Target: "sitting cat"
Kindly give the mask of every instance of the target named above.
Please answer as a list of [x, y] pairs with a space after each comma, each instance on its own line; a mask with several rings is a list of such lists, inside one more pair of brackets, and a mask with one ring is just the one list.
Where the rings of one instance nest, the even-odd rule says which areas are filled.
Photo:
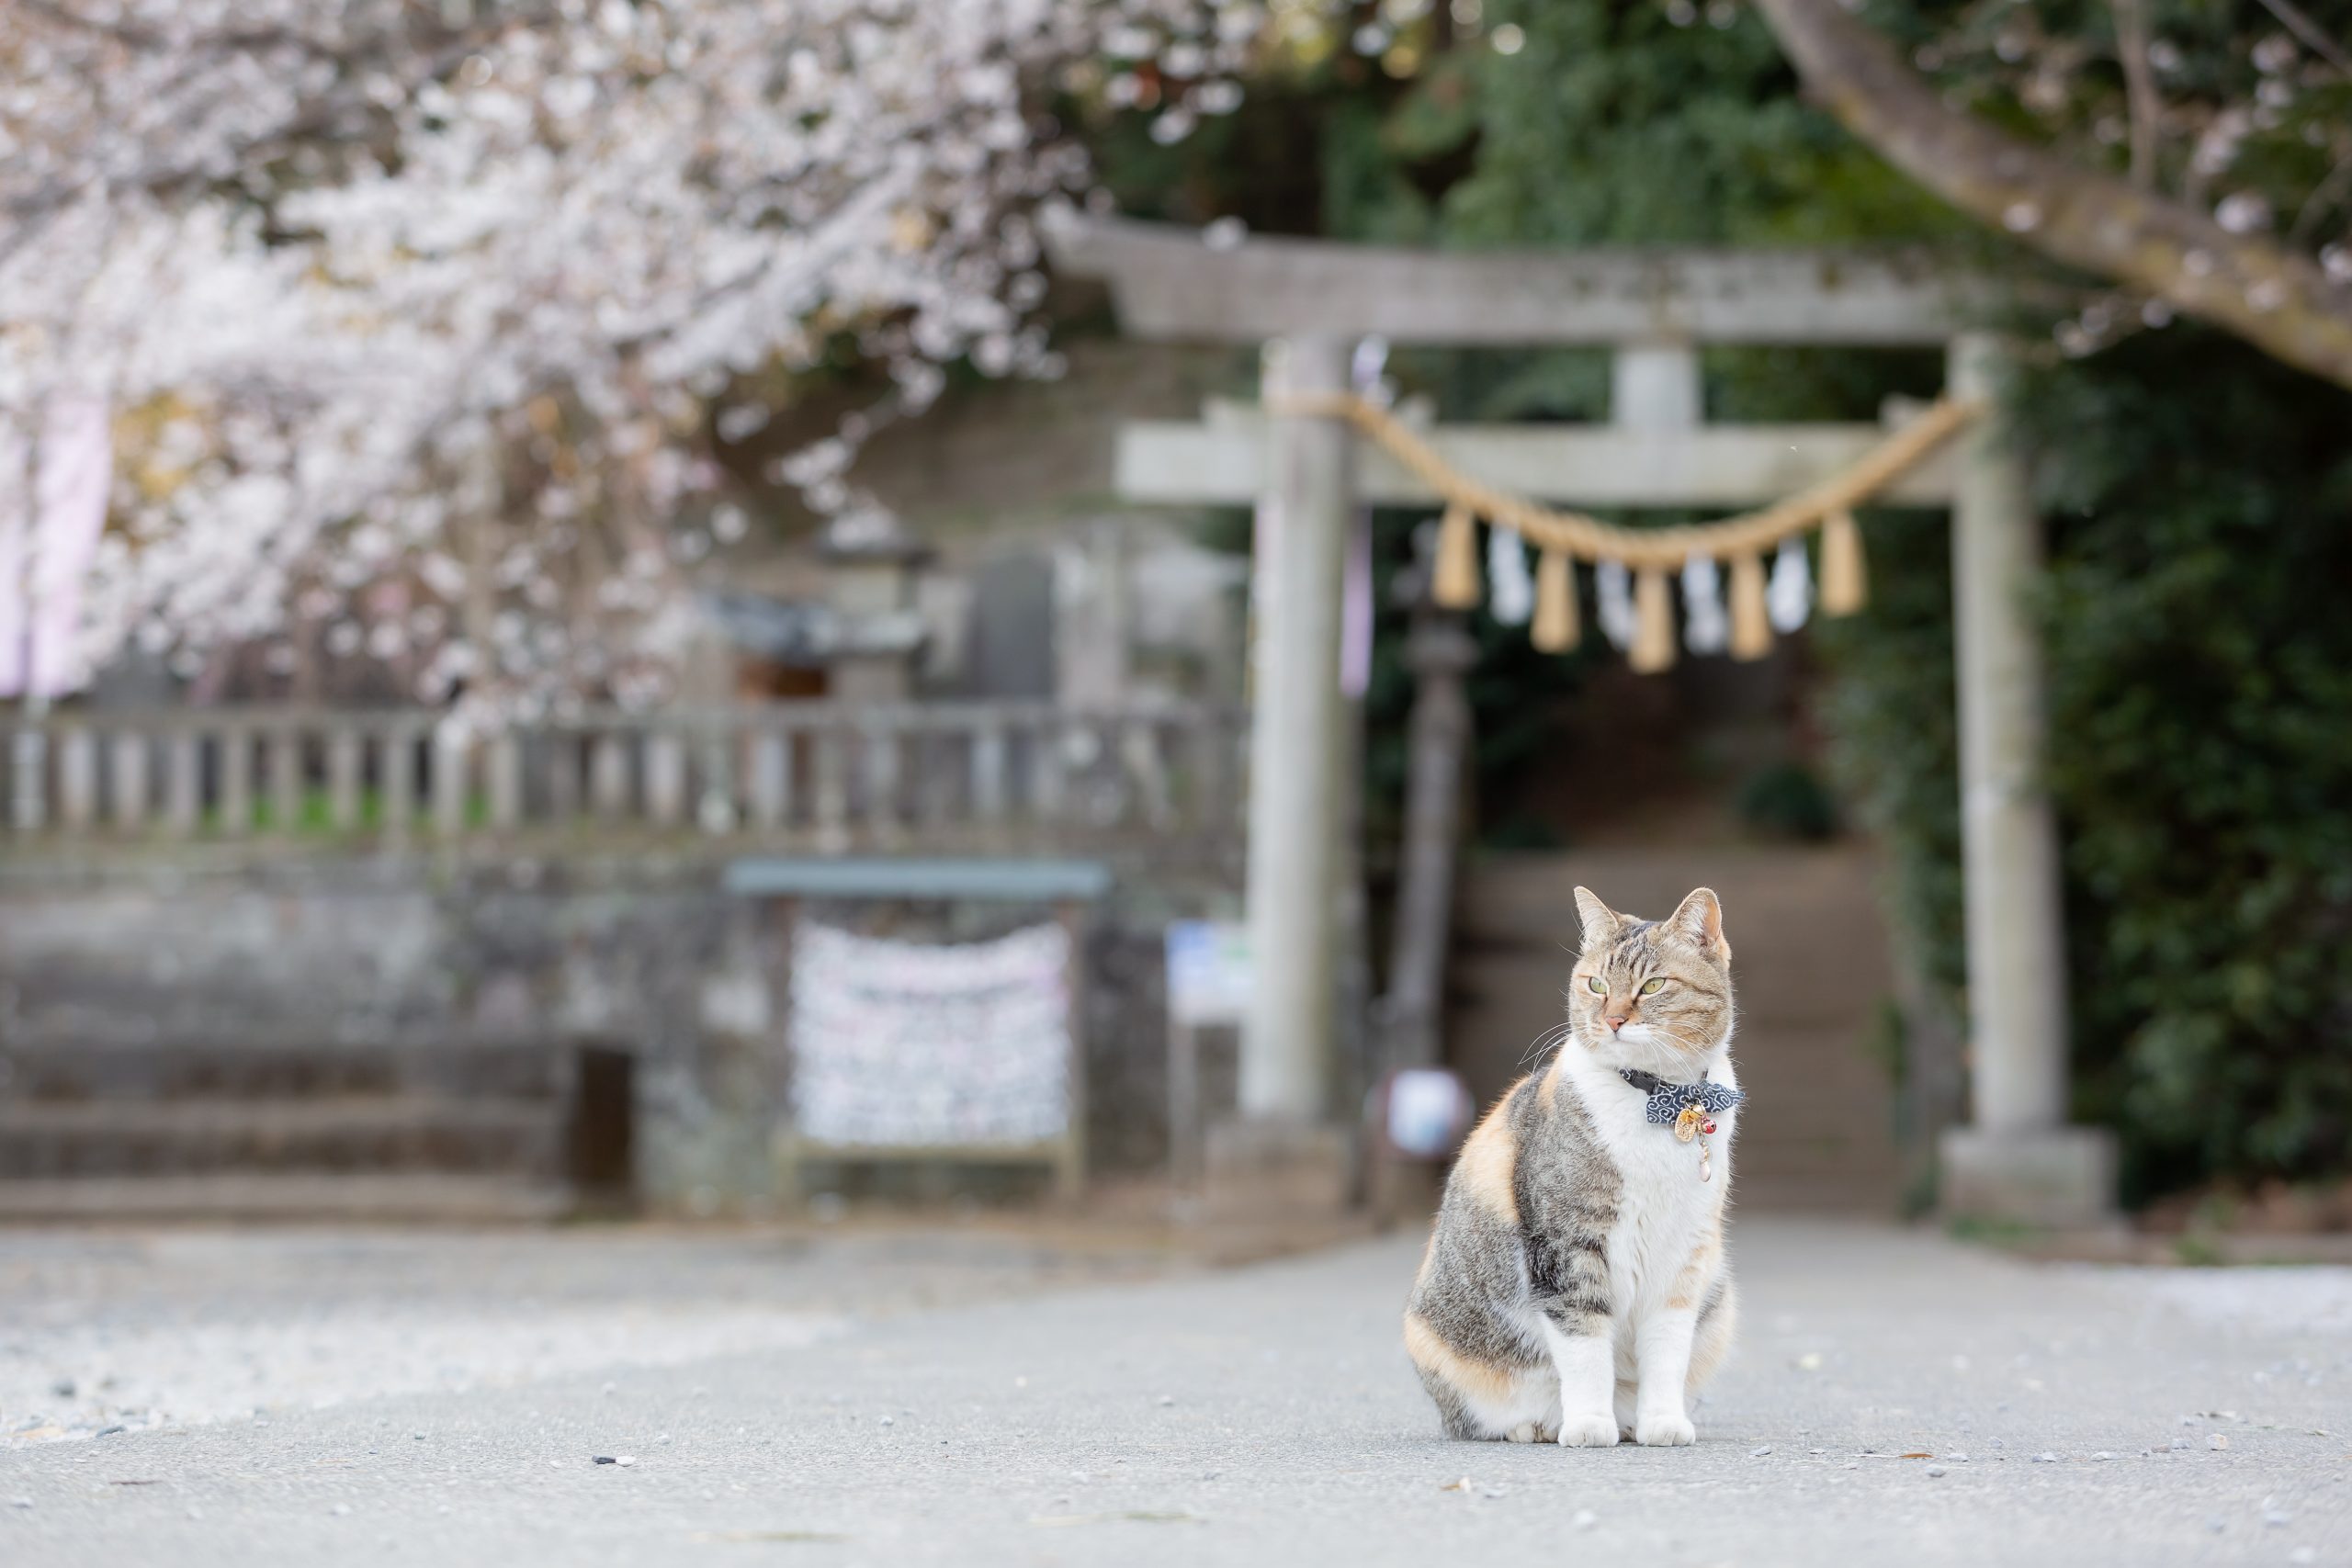
[[1728, 1054], [1735, 1016], [1727, 945], [1716, 895], [1698, 888], [1663, 922], [1621, 916], [1578, 886], [1583, 943], [1569, 983], [1569, 1024], [1555, 1060], [1520, 1081], [1470, 1134], [1453, 1169], [1405, 1318], [1405, 1344], [1452, 1437], [1577, 1446], [1685, 1445], [1695, 1440], [1685, 1398], [1722, 1362], [1733, 1337], [1737, 1303], [1723, 1243], [1737, 1090]]

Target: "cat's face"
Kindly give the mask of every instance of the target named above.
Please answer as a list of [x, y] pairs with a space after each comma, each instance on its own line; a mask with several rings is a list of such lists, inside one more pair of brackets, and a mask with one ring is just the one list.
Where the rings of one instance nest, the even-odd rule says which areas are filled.
[[1612, 1066], [1634, 1067], [1670, 1076], [1689, 1073], [1726, 1037], [1734, 1021], [1729, 945], [1724, 936], [1720, 906], [1712, 890], [1698, 888], [1665, 920], [1652, 922], [1617, 914], [1584, 887], [1575, 891], [1583, 924], [1582, 948], [1569, 981], [1569, 1013], [1575, 1041]]

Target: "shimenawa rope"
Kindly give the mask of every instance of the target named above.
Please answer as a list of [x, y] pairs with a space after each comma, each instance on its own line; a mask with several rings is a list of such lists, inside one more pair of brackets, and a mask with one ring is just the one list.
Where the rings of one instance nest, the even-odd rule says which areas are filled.
[[1983, 411], [1981, 401], [1945, 397], [1894, 432], [1842, 471], [1770, 506], [1709, 524], [1634, 530], [1506, 493], [1463, 473], [1390, 411], [1352, 393], [1291, 394], [1269, 401], [1276, 414], [1346, 419], [1446, 502], [1433, 571], [1432, 597], [1448, 608], [1473, 608], [1481, 597], [1476, 525], [1479, 518], [1519, 534], [1540, 549], [1531, 637], [1540, 649], [1557, 652], [1574, 647], [1580, 634], [1572, 560], [1616, 561], [1634, 573], [1635, 627], [1628, 660], [1639, 671], [1670, 667], [1675, 656], [1672, 606], [1666, 573], [1702, 557], [1729, 566], [1731, 587], [1729, 649], [1736, 659], [1761, 659], [1771, 646], [1762, 552], [1816, 527], [1822, 531], [1820, 601], [1823, 613], [1840, 615], [1860, 609], [1865, 598], [1863, 549], [1852, 512], [1930, 455]]

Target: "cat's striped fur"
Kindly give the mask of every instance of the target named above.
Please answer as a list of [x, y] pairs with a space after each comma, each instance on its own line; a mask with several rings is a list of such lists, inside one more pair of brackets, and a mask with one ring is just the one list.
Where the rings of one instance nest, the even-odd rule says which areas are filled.
[[1696, 1148], [1644, 1119], [1645, 1095], [1620, 1077], [1620, 1068], [1639, 1068], [1681, 1083], [1702, 1077], [1736, 1088], [1728, 1054], [1734, 1017], [1727, 943], [1715, 895], [1699, 888], [1664, 922], [1623, 918], [1578, 887], [1585, 940], [1571, 977], [1567, 1036], [1555, 1060], [1517, 1084], [1473, 1132], [1453, 1168], [1405, 1319], [1405, 1342], [1450, 1436], [1607, 1447], [1623, 1437], [1656, 1445], [1693, 1441], [1684, 1400], [1727, 1353], [1737, 1311], [1722, 1235], [1736, 1111], [1721, 1112], [1710, 1145], [1714, 1179], [1701, 1180]]

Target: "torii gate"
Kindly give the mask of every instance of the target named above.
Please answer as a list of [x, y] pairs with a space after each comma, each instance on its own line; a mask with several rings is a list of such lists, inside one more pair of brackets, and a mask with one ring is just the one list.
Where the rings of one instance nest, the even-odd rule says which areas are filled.
[[[1221, 246], [1190, 229], [1058, 215], [1047, 230], [1058, 270], [1107, 281], [1124, 330], [1139, 338], [1272, 344], [1261, 407], [1213, 406], [1202, 424], [1138, 422], [1122, 429], [1115, 472], [1123, 498], [1153, 503], [1272, 504], [1271, 549], [1258, 567], [1282, 586], [1259, 597], [1249, 801], [1248, 910], [1258, 980], [1242, 1037], [1241, 1113], [1264, 1127], [1310, 1127], [1330, 1119], [1335, 943], [1333, 878], [1342, 550], [1358, 503], [1430, 504], [1438, 498], [1334, 418], [1267, 413], [1281, 397], [1346, 391], [1353, 344], [1375, 333], [1392, 344], [1604, 345], [1613, 351], [1611, 422], [1600, 426], [1443, 426], [1425, 434], [1448, 460], [1496, 487], [1535, 498], [1594, 506], [1728, 508], [1773, 501], [1844, 469], [1886, 434], [1865, 424], [1702, 425], [1698, 347], [1705, 343], [1946, 347], [1950, 392], [1988, 399], [2003, 371], [1999, 341], [1966, 326], [1967, 298], [1926, 258], [1866, 253], [1669, 249], [1454, 254], [1254, 236]], [[2022, 463], [1991, 420], [1891, 487], [1886, 501], [1951, 509], [1973, 1122], [1949, 1134], [1942, 1147], [1944, 1199], [1951, 1209], [2059, 1224], [2095, 1221], [2111, 1205], [2115, 1156], [2104, 1131], [2067, 1126], [2067, 1043], [2059, 867], [2052, 807], [2041, 782], [2042, 650], [2020, 599], [2042, 556]]]

